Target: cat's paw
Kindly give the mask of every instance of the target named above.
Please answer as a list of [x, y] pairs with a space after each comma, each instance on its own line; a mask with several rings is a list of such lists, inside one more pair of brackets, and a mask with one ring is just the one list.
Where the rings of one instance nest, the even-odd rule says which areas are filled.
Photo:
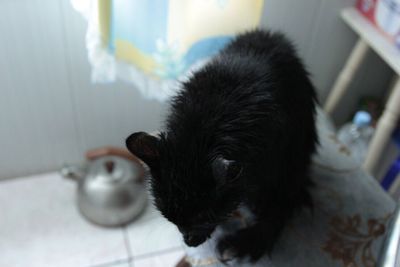
[[230, 262], [234, 260], [241, 261], [248, 261], [255, 262], [261, 258], [266, 252], [266, 247], [264, 241], [260, 240], [259, 236], [254, 236], [251, 231], [241, 230], [235, 234], [226, 236], [221, 239], [217, 245], [217, 249], [220, 256], [220, 261], [225, 262]]
[[238, 258], [237, 251], [234, 243], [233, 236], [227, 236], [220, 240], [217, 246], [217, 250], [219, 255], [219, 260], [224, 263], [227, 264]]

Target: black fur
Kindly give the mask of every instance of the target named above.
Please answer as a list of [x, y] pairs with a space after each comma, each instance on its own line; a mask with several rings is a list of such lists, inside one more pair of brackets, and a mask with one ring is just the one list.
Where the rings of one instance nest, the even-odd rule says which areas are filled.
[[149, 165], [152, 174], [151, 183], [156, 206], [168, 220], [177, 225], [188, 245], [195, 246], [204, 242], [218, 225], [228, 219], [240, 204], [247, 205], [256, 216], [256, 224], [219, 241], [218, 247], [222, 260], [232, 256], [240, 258], [247, 256], [254, 260], [271, 251], [285, 225], [295, 212], [305, 205], [312, 205], [308, 189], [311, 184], [308, 172], [311, 155], [315, 151], [317, 140], [314, 117], [316, 100], [314, 88], [303, 65], [291, 43], [282, 34], [256, 30], [238, 36], [209, 63], [184, 84], [181, 92], [173, 99], [169, 115], [166, 121], [165, 130], [158, 139], [145, 133], [135, 133], [127, 139], [127, 147]]

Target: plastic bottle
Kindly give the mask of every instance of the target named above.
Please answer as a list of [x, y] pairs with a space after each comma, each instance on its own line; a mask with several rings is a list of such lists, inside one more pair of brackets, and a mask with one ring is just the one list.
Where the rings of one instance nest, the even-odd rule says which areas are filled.
[[355, 115], [353, 119], [352, 123], [348, 123], [343, 126], [338, 132], [337, 136], [340, 141], [349, 149], [352, 155], [357, 161], [358, 163], [362, 164], [365, 158], [368, 149], [368, 145], [373, 134], [374, 130], [371, 124], [372, 119], [369, 113], [364, 111], [358, 111]]

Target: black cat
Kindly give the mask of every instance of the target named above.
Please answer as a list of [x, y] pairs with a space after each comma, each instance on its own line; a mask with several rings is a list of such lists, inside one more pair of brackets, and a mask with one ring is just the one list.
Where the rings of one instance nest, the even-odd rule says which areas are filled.
[[286, 223], [297, 210], [313, 203], [307, 189], [311, 184], [308, 172], [311, 155], [315, 151], [318, 140], [315, 125], [316, 95], [308, 74], [291, 43], [282, 34], [256, 30], [238, 36], [205, 66], [182, 85], [182, 90], [173, 99], [164, 130], [157, 138], [142, 132], [132, 134], [126, 141], [128, 149], [146, 163], [152, 172], [151, 186], [156, 206], [166, 218], [178, 227], [187, 245], [196, 246], [204, 242], [218, 225], [227, 220], [239, 205], [246, 205], [256, 216], [256, 224], [219, 240], [218, 249], [223, 260], [233, 257], [241, 258], [247, 256], [254, 261], [272, 250]]

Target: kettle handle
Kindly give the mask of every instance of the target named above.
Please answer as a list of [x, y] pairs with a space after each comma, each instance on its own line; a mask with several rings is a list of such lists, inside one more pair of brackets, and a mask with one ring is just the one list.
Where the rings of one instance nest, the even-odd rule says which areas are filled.
[[142, 164], [140, 160], [135, 156], [125, 149], [108, 146], [107, 147], [103, 147], [90, 150], [86, 152], [86, 158], [89, 160], [93, 160], [100, 157], [107, 156], [117, 156], [122, 157], [128, 160], [132, 161], [136, 163]]

